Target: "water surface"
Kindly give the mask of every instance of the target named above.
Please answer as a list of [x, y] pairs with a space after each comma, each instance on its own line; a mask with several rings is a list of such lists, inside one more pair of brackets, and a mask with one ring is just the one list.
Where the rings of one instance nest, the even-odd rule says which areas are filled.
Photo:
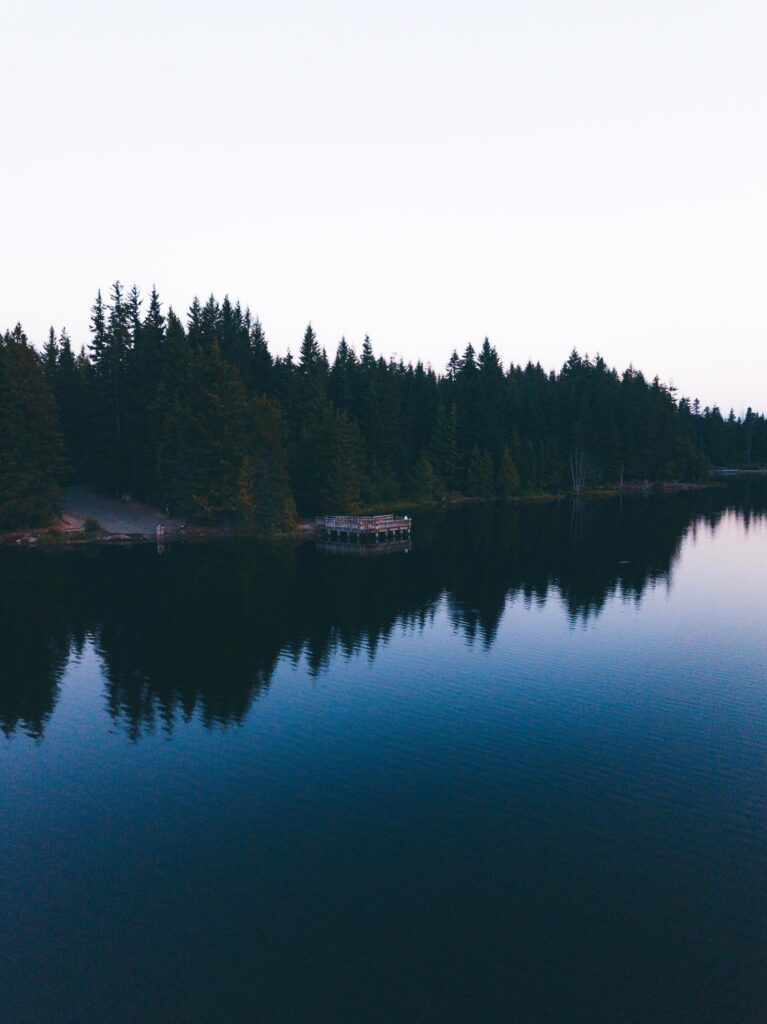
[[758, 1021], [765, 1010], [767, 819], [767, 493], [755, 482], [712, 491], [571, 505], [472, 508], [417, 516], [411, 551], [366, 558], [301, 547], [186, 547], [0, 552], [0, 767], [0, 1011], [13, 1022], [446, 1021]]

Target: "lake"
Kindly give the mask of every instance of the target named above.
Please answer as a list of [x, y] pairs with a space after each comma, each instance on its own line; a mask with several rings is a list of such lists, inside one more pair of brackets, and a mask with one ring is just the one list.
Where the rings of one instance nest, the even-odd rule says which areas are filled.
[[0, 1016], [10, 1023], [198, 1022], [743, 1022], [762, 1020], [767, 1002], [767, 486], [757, 478], [703, 491], [575, 503], [478, 506], [416, 514], [411, 549], [367, 555], [304, 544], [144, 547], [0, 551]]

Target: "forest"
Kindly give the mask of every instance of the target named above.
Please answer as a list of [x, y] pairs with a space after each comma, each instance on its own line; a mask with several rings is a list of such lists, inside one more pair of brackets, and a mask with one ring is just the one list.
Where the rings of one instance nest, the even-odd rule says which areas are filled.
[[207, 522], [229, 522], [264, 536], [288, 532], [300, 516], [451, 497], [497, 498], [588, 489], [634, 481], [692, 481], [704, 478], [712, 466], [749, 467], [767, 464], [767, 423], [750, 409], [742, 418], [676, 395], [674, 389], [632, 367], [618, 373], [603, 360], [572, 352], [558, 373], [532, 363], [505, 367], [490, 340], [453, 352], [443, 370], [376, 355], [367, 335], [358, 352], [343, 337], [332, 356], [320, 345], [312, 325], [307, 326], [296, 357], [272, 355], [261, 320], [229, 299], [193, 300], [184, 321], [152, 290], [147, 300], [115, 282], [106, 301], [99, 292], [91, 309], [90, 338], [78, 348], [64, 330], [51, 332], [42, 350], [33, 347], [20, 324], [0, 336], [0, 528], [9, 529], [45, 523], [60, 510], [64, 485], [87, 480], [108, 494], [149, 500], [171, 513]]

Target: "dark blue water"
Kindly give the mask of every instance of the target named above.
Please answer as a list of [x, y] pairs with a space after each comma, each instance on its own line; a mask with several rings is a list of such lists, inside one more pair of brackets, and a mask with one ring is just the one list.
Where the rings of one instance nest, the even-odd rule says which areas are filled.
[[142, 549], [0, 552], [0, 769], [0, 1011], [7, 1022], [484, 1021], [752, 1022], [767, 1011], [767, 510], [765, 488], [753, 484], [724, 490], [589, 504], [474, 509], [417, 516], [411, 552], [366, 557], [321, 552], [312, 546]]

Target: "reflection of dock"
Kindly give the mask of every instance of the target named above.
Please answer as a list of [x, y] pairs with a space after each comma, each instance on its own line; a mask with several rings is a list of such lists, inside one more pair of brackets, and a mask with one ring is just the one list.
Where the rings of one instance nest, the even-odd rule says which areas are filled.
[[332, 516], [316, 517], [315, 522], [316, 535], [328, 538], [334, 536], [339, 540], [343, 538], [356, 541], [405, 539], [410, 537], [412, 521], [408, 516], [388, 515], [376, 516]]
[[356, 555], [366, 557], [396, 553], [409, 553], [411, 549], [411, 543], [408, 537], [407, 539], [398, 539], [365, 544], [340, 540], [318, 540], [316, 544], [317, 550], [329, 554]]

